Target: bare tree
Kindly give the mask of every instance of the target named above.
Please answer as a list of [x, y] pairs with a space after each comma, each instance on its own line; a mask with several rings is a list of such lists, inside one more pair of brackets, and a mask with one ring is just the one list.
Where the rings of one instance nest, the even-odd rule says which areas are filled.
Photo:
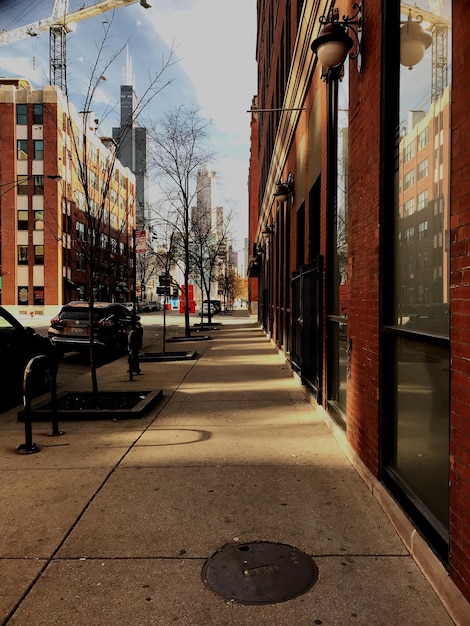
[[[211, 323], [212, 312], [210, 304], [212, 284], [217, 281], [221, 271], [227, 272], [230, 264], [230, 228], [234, 213], [230, 213], [219, 222], [214, 223], [202, 216], [193, 220], [191, 234], [191, 243], [189, 247], [190, 256], [194, 277], [199, 283], [204, 301], [204, 294], [208, 302], [208, 322]], [[200, 313], [203, 319], [203, 306]]]
[[174, 232], [173, 243], [176, 258], [180, 261], [184, 277], [185, 335], [190, 337], [189, 302], [189, 285], [192, 263], [191, 251], [192, 225], [192, 210], [197, 197], [197, 174], [200, 169], [215, 158], [215, 153], [208, 150], [206, 144], [212, 122], [200, 116], [198, 107], [181, 105], [167, 114], [161, 121], [149, 128], [150, 160], [157, 173], [157, 180], [164, 196], [164, 210], [160, 216], [171, 226]]
[[75, 170], [73, 174], [78, 185], [76, 192], [84, 227], [80, 238], [76, 240], [77, 250], [83, 259], [86, 270], [86, 296], [89, 306], [90, 348], [90, 364], [93, 394], [97, 403], [98, 397], [98, 390], [93, 332], [94, 322], [93, 309], [98, 288], [109, 275], [112, 256], [106, 249], [108, 233], [113, 232], [113, 239], [127, 239], [128, 250], [131, 246], [132, 234], [135, 225], [135, 200], [126, 207], [116, 207], [111, 192], [113, 178], [117, 170], [117, 154], [120, 143], [124, 142], [133, 124], [139, 115], [159, 93], [173, 81], [163, 79], [167, 70], [175, 63], [172, 49], [167, 58], [162, 58], [161, 64], [153, 76], [149, 76], [149, 83], [143, 95], [138, 101], [132, 115], [118, 137], [108, 144], [106, 159], [97, 164], [96, 159], [96, 122], [93, 118], [94, 101], [107, 71], [125, 49], [127, 42], [107, 59], [105, 55], [111, 34], [112, 18], [104, 24], [104, 35], [97, 47], [97, 54], [89, 75], [82, 106], [81, 128], [76, 123], [76, 115], [72, 114], [69, 97], [68, 134], [70, 141], [71, 161]]

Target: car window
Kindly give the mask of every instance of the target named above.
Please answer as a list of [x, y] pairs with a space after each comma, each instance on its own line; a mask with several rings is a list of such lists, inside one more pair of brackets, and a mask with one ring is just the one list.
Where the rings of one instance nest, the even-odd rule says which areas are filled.
[[11, 324], [9, 320], [6, 319], [2, 316], [0, 316], [0, 329], [3, 330], [8, 330], [12, 331], [17, 329]]

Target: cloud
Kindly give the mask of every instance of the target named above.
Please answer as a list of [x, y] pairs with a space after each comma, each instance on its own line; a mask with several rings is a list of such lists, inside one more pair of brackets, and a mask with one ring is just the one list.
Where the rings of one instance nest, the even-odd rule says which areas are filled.
[[[164, 79], [175, 78], [174, 82], [157, 96], [143, 116], [156, 119], [180, 104], [199, 104], [201, 115], [213, 120], [212, 147], [220, 156], [212, 166], [217, 172], [213, 196], [214, 204], [223, 204], [239, 213], [239, 242], [247, 235], [246, 218], [248, 198], [247, 186], [250, 140], [250, 115], [246, 112], [257, 89], [255, 49], [256, 29], [256, 0], [153, 0], [151, 9], [144, 9], [137, 3], [77, 23], [77, 29], [67, 38], [67, 72], [70, 92], [79, 109], [103, 30], [102, 19], [112, 20], [111, 37], [106, 52], [110, 54], [129, 42], [129, 53], [132, 59], [137, 95], [141, 95], [149, 83], [149, 78], [161, 63], [162, 55], [174, 48], [180, 61], [165, 74]], [[49, 82], [48, 37], [46, 33], [40, 36], [0, 48], [0, 74], [26, 77], [37, 87]], [[113, 126], [118, 124], [119, 108], [118, 104], [125, 65], [124, 53], [112, 67], [106, 70], [106, 84], [101, 85], [95, 101], [97, 115], [104, 125]], [[48, 15], [51, 2], [39, 0], [34, 5], [35, 16], [29, 14], [21, 20], [23, 24]], [[30, 0], [12, 0], [8, 5], [10, 19], [19, 16], [22, 8], [31, 5]], [[84, 0], [70, 0], [70, 10], [77, 10]], [[109, 112], [105, 118], [99, 109], [100, 105]]]
[[248, 137], [249, 129], [249, 118], [246, 112], [256, 91], [255, 39], [256, 31], [256, 4], [254, 0], [237, 0], [237, 2], [222, 2], [218, 0], [199, 0], [183, 3], [188, 8], [183, 13], [180, 6], [170, 12], [169, 7], [177, 4], [168, 0], [161, 0], [152, 10], [150, 20], [159, 36], [170, 46], [176, 41], [183, 71], [190, 77], [203, 114], [213, 119], [217, 126], [232, 135], [236, 133]]

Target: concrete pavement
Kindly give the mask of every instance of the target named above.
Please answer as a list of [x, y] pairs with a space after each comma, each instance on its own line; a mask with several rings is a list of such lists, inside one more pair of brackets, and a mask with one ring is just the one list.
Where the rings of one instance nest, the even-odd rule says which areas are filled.
[[[198, 359], [186, 361], [142, 363], [143, 375], [129, 383], [126, 358], [99, 368], [99, 389], [163, 389], [163, 400], [146, 416], [137, 420], [60, 422], [64, 436], [49, 438], [50, 424], [33, 423], [34, 441], [42, 448], [38, 454], [18, 455], [15, 447], [24, 441], [24, 425], [16, 421], [16, 409], [0, 415], [0, 494], [3, 512], [0, 521], [0, 623], [12, 625], [129, 626], [163, 625], [212, 626], [344, 625], [383, 626], [467, 624], [463, 599], [444, 583], [436, 593], [412, 557], [413, 545], [407, 545], [407, 523], [388, 497], [348, 452], [347, 445], [326, 417], [312, 407], [281, 356], [251, 318], [219, 317], [220, 330], [208, 332], [210, 340], [172, 344], [171, 350], [197, 349]], [[254, 542], [269, 542], [293, 547], [311, 557], [318, 569], [318, 579], [308, 591], [286, 601], [263, 604], [242, 604], [218, 594], [203, 581], [201, 572], [209, 559], [227, 544], [245, 546]], [[87, 374], [77, 381], [77, 391], [90, 388]], [[426, 553], [439, 581], [444, 570]], [[162, 349], [157, 343], [143, 347], [147, 352]], [[440, 599], [453, 605], [451, 618]], [[402, 526], [403, 541], [390, 521]]]

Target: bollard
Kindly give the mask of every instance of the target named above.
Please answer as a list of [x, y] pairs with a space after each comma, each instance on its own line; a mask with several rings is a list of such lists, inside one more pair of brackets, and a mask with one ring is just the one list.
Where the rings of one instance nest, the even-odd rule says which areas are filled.
[[47, 436], [60, 436], [65, 434], [65, 432], [59, 430], [58, 420], [57, 399], [57, 376], [59, 364], [59, 355], [55, 349], [52, 356], [50, 359], [51, 385], [51, 413], [52, 431]]
[[25, 443], [18, 445], [16, 449], [19, 454], [31, 454], [39, 452], [40, 448], [32, 441], [31, 401], [32, 399], [30, 380], [31, 375], [36, 365], [49, 358], [45, 355], [41, 355], [32, 358], [27, 364], [24, 372], [23, 387], [24, 416], [25, 432]]
[[141, 374], [139, 359], [139, 350], [141, 346], [141, 335], [135, 327], [128, 335], [128, 365], [129, 381], [133, 381], [133, 374]]

